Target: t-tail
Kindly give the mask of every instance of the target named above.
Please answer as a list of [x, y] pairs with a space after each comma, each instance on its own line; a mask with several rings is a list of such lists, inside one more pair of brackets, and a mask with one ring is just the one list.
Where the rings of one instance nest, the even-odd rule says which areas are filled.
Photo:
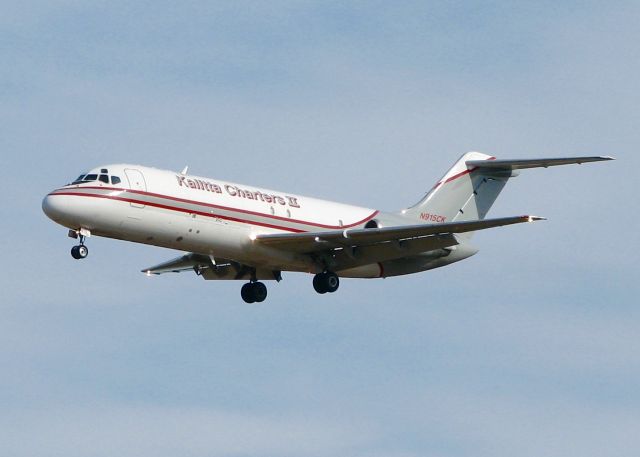
[[418, 203], [411, 207], [402, 211], [403, 216], [417, 219], [430, 224], [479, 220], [484, 219], [491, 207], [510, 178], [516, 176], [520, 169], [533, 168], [601, 161], [614, 159], [612, 157], [600, 156], [507, 160], [498, 160], [492, 156], [477, 152], [468, 152], [459, 159]]

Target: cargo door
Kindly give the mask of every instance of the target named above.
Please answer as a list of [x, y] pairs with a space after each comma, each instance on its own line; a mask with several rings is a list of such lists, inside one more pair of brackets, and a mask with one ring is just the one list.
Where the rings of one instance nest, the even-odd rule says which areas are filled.
[[[147, 189], [145, 180], [142, 172], [136, 169], [125, 169], [125, 174], [129, 183], [130, 189], [135, 191], [139, 191], [146, 192]], [[143, 197], [144, 196], [138, 193], [134, 193], [130, 196], [136, 200], [142, 200]], [[139, 208], [143, 208], [146, 206], [144, 204], [131, 202], [131, 206]]]

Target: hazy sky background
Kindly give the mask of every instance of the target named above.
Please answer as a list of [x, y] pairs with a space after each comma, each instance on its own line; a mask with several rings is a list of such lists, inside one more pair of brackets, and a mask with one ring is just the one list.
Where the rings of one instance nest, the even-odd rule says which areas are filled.
[[[3, 265], [0, 280], [0, 454], [10, 456], [340, 456], [349, 457], [568, 456], [636, 456], [640, 453], [639, 224], [637, 193], [640, 134], [640, 4], [636, 2], [138, 2], [37, 1], [0, 3], [0, 127]], [[205, 282], [191, 274], [146, 278], [139, 270], [177, 255], [172, 251], [91, 237], [89, 259], [78, 263], [68, 255], [73, 241], [40, 211], [42, 196], [86, 169], [104, 163], [133, 162], [214, 177], [388, 210], [414, 203], [461, 153], [475, 149], [503, 158], [600, 154], [617, 156], [617, 162], [528, 171], [509, 183], [489, 215], [537, 214], [549, 221], [485, 231], [474, 238], [481, 252], [465, 262], [423, 274], [383, 280], [343, 280], [339, 293], [319, 297], [312, 289], [310, 275], [286, 274], [283, 283], [270, 285], [268, 301], [260, 305], [244, 305], [236, 282]]]

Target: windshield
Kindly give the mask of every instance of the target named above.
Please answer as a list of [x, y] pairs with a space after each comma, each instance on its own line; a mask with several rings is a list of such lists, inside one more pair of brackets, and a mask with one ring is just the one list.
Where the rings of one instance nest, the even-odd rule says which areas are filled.
[[86, 174], [82, 173], [84, 174], [82, 174], [71, 183], [73, 184], [77, 184], [81, 183], [86, 175]]
[[107, 169], [101, 169], [100, 174], [96, 173], [83, 173], [70, 184], [74, 185], [97, 181], [101, 182], [108, 185], [110, 181], [114, 185], [118, 184], [122, 181], [119, 176], [110, 176]]

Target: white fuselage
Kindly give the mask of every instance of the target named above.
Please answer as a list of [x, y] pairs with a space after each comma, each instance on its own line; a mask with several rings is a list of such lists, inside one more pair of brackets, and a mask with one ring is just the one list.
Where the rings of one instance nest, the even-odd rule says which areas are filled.
[[252, 236], [258, 233], [296, 232], [328, 230], [361, 226], [377, 215], [378, 211], [207, 178], [185, 175], [169, 171], [134, 165], [109, 165], [100, 168], [108, 169], [110, 175], [118, 175], [121, 179], [120, 186], [96, 181], [65, 186], [50, 193], [43, 202], [44, 211], [53, 220], [71, 229], [83, 228], [96, 235], [256, 263], [282, 263], [282, 260], [262, 259], [262, 249], [253, 249]]
[[[375, 219], [376, 226], [407, 224], [407, 220], [400, 215], [292, 194], [136, 165], [118, 164], [96, 168], [86, 176], [100, 176], [100, 171], [108, 170], [108, 175], [102, 175], [105, 179], [66, 185], [49, 193], [43, 201], [43, 210], [54, 221], [73, 230], [83, 230], [94, 235], [159, 246], [232, 260], [252, 266], [275, 270], [316, 272], [318, 268], [311, 256], [269, 248], [253, 242], [257, 234], [314, 232], [365, 227], [366, 223]], [[383, 275], [383, 264], [375, 262], [343, 275], [361, 277], [378, 277]], [[410, 272], [428, 269], [422, 260], [418, 267], [413, 267], [414, 258]], [[118, 176], [120, 182], [116, 184], [106, 178]], [[459, 260], [458, 256], [451, 256], [446, 263]], [[389, 264], [388, 275], [394, 275], [390, 269], [397, 267]], [[394, 274], [405, 274], [403, 267]], [[440, 262], [428, 268], [444, 265]]]

